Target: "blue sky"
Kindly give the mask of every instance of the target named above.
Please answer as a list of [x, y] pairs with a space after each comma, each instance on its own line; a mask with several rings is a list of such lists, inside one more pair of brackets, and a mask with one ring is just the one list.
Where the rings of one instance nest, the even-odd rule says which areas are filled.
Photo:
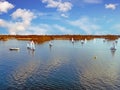
[[26, 34], [24, 35], [31, 34], [45, 35], [48, 34], [93, 34], [97, 35], [109, 34], [120, 34], [120, 0], [0, 0], [0, 34]]

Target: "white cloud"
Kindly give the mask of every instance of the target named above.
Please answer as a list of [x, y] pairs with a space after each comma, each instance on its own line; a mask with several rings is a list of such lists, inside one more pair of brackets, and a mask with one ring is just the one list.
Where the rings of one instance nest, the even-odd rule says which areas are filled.
[[68, 18], [68, 15], [64, 14], [61, 14], [62, 17], [67, 18]]
[[35, 34], [38, 35], [36, 34], [43, 35], [47, 33], [47, 31], [52, 27], [44, 24], [34, 25], [29, 25], [27, 26], [23, 24], [25, 23], [19, 22], [10, 22], [0, 19], [0, 26], [8, 29], [9, 34], [13, 34], [11, 35], [18, 34], [27, 35], [31, 34]]
[[72, 9], [72, 4], [69, 2], [62, 2], [64, 3], [59, 3], [57, 10], [61, 12], [66, 12]]
[[115, 10], [118, 5], [119, 4], [105, 4], [105, 8], [108, 9], [110, 9]]
[[95, 24], [93, 20], [91, 20], [87, 17], [83, 17], [79, 19], [74, 21], [69, 21], [70, 24], [76, 27], [77, 27], [82, 30], [85, 31], [86, 34], [93, 34], [95, 30], [99, 30], [100, 28], [100, 26], [96, 25], [98, 24]]
[[83, 0], [85, 3], [96, 4], [102, 3], [102, 0]]
[[120, 24], [115, 24], [117, 25], [113, 25], [112, 29], [115, 30], [119, 31], [120, 33]]
[[73, 31], [63, 26], [62, 26], [55, 24], [51, 25], [45, 24], [39, 24], [37, 25], [30, 25], [32, 26], [28, 27], [28, 30], [19, 32], [19, 34], [27, 34], [25, 35], [30, 34], [42, 35], [51, 34], [73, 34]]
[[0, 25], [1, 27], [5, 27], [6, 22], [4, 20], [0, 19]]
[[7, 21], [0, 19], [0, 26], [8, 29], [10, 35], [11, 34], [20, 34], [24, 35], [35, 34], [39, 35], [52, 34], [73, 34], [74, 32], [68, 28], [66, 28], [66, 27], [55, 24], [51, 25], [47, 24], [40, 24], [34, 25], [30, 24], [32, 25], [27, 25], [27, 26], [23, 24], [25, 23], [21, 22], [13, 22]]
[[61, 0], [57, 1], [53, 0], [42, 0], [43, 3], [47, 3], [47, 6], [45, 7], [50, 8], [57, 8], [58, 11], [62, 12], [66, 12], [72, 9], [72, 4], [69, 2], [62, 2]]
[[12, 34], [18, 34], [20, 32], [26, 31], [31, 24], [31, 22], [35, 17], [34, 13], [28, 10], [24, 9], [18, 9], [14, 12], [13, 12], [12, 16], [11, 14], [13, 21], [7, 21], [0, 19], [0, 26], [3, 27], [7, 28], [9, 33]]
[[47, 30], [44, 26], [44, 28], [40, 26], [42, 25], [33, 26], [35, 25], [28, 27], [27, 30], [20, 32], [19, 33], [19, 34], [30, 35], [28, 34], [41, 35], [45, 35], [47, 32]]
[[71, 30], [65, 27], [55, 24], [54, 26], [53, 24], [53, 29], [54, 27], [57, 31], [58, 30], [63, 34], [71, 34], [75, 33]]
[[48, 14], [49, 13], [37, 12], [36, 11], [36, 15], [41, 17], [42, 16], [47, 16]]
[[52, 0], [42, 0], [43, 3], [47, 3], [47, 6], [45, 7], [52, 8], [56, 8], [59, 4], [60, 2]]
[[0, 1], [0, 14], [3, 13], [7, 13], [8, 11], [9, 10], [15, 7], [14, 6], [14, 5], [6, 1]]
[[32, 19], [36, 17], [35, 16], [34, 13], [29, 10], [23, 9], [19, 9], [21, 8], [17, 9], [15, 12], [14, 11], [12, 15], [11, 15], [14, 20], [15, 18], [15, 20], [20, 18], [20, 20], [21, 18], [23, 22], [28, 23], [26, 22], [31, 22]]
[[[23, 31], [27, 30], [27, 29], [31, 24], [31, 22], [35, 17], [34, 13], [29, 10], [23, 9], [18, 9], [11, 15], [14, 20], [16, 20], [15, 24], [13, 21], [9, 27], [8, 25], [8, 27], [10, 34], [15, 34], [20, 32]], [[16, 21], [20, 19], [21, 19], [21, 21]]]

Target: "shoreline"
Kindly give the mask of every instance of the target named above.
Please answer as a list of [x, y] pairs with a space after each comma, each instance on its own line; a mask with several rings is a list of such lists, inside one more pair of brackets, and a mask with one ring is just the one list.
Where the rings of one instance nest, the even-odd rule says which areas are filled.
[[47, 41], [54, 40], [71, 40], [73, 37], [75, 41], [76, 39], [76, 41], [79, 40], [86, 40], [84, 39], [89, 40], [91, 40], [95, 38], [100, 38], [110, 40], [118, 40], [116, 39], [120, 38], [120, 35], [0, 35], [0, 41], [6, 41], [11, 39], [22, 40], [28, 40], [28, 41], [32, 40], [36, 42], [37, 43], [43, 43]]

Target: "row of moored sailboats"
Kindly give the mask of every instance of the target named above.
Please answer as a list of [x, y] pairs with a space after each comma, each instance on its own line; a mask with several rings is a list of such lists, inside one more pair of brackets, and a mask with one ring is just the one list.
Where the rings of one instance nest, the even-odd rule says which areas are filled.
[[[31, 50], [35, 50], [35, 45], [34, 41], [31, 41], [27, 43], [27, 49]], [[109, 49], [112, 51], [115, 51], [116, 50], [115, 43], [117, 42], [113, 42], [113, 46]], [[8, 50], [19, 50], [21, 48], [11, 48]], [[50, 47], [54, 45], [53, 44], [50, 40], [49, 45]], [[81, 41], [81, 45], [82, 44], [87, 41], [86, 40], [86, 38], [85, 40], [86, 41]], [[76, 41], [72, 38], [71, 41], [73, 43]]]
[[[112, 51], [116, 51], [115, 43], [117, 43], [117, 41], [113, 42], [113, 44], [111, 48], [109, 49]], [[84, 42], [82, 39], [81, 44], [84, 44], [86, 42], [86, 38]], [[76, 41], [72, 38], [71, 41], [73, 43]], [[94, 41], [95, 41], [95, 40], [94, 39]]]

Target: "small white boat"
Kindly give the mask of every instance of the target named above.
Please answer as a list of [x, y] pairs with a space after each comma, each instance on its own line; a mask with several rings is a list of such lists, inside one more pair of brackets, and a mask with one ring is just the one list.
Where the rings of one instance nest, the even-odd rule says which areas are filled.
[[96, 38], [94, 38], [93, 41], [94, 45], [96, 42]]
[[50, 47], [54, 45], [53, 44], [50, 40], [49, 45]]
[[115, 51], [117, 49], [113, 47], [109, 48], [113, 51]]
[[84, 42], [85, 41], [81, 40], [81, 44], [84, 44]]
[[72, 38], [71, 42], [72, 40], [72, 43], [74, 43], [74, 39]]
[[21, 48], [11, 48], [8, 50], [16, 50], [16, 51], [20, 49]]
[[28, 43], [27, 44], [27, 48], [33, 50], [35, 50], [35, 45], [33, 41], [32, 41]]
[[87, 43], [87, 39], [85, 38], [84, 42]]

